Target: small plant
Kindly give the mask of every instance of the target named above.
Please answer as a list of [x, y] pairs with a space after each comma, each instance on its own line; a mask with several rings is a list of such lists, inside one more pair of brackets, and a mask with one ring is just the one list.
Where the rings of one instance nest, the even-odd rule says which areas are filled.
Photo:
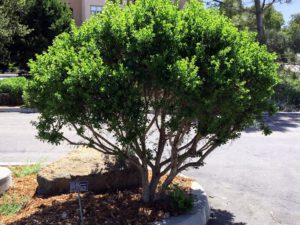
[[36, 174], [39, 172], [42, 167], [42, 164], [40, 163], [35, 163], [37, 164], [30, 165], [19, 167], [13, 167], [9, 168], [12, 170], [14, 176], [17, 177], [24, 177], [29, 175]]
[[5, 195], [3, 197], [3, 204], [0, 204], [0, 215], [4, 216], [13, 215], [17, 213], [22, 209], [24, 208], [28, 201], [28, 197], [24, 196], [18, 197], [15, 195], [11, 196]]
[[170, 204], [171, 209], [177, 212], [182, 213], [187, 212], [192, 210], [193, 206], [193, 197], [184, 190], [183, 188], [176, 184], [174, 184], [168, 188], [167, 194], [169, 198]]

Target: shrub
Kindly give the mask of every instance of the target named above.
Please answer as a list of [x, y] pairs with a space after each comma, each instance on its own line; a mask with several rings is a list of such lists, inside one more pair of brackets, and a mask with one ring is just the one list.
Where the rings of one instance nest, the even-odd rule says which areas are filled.
[[28, 84], [26, 78], [22, 77], [15, 77], [17, 78], [12, 78], [4, 79], [0, 80], [0, 105], [18, 105], [23, 104], [23, 101], [22, 96], [25, 89]]
[[177, 185], [171, 185], [168, 189], [167, 191], [168, 193], [170, 205], [171, 209], [175, 211], [176, 212], [182, 213], [187, 212], [193, 209], [194, 200], [192, 196], [186, 192], [183, 188]]
[[300, 109], [300, 73], [293, 72], [286, 70], [288, 71], [281, 69], [280, 74], [281, 81], [275, 88], [275, 93], [274, 97], [273, 97], [280, 109], [280, 110], [287, 111], [299, 111]]
[[[137, 166], [142, 175], [143, 197], [144, 202], [152, 202], [160, 195], [156, 192], [160, 177], [167, 176], [162, 186], [167, 187], [177, 174], [189, 168], [202, 166], [205, 158], [219, 146], [239, 136], [241, 131], [250, 126], [258, 119], [261, 124], [260, 128], [266, 133], [269, 131], [264, 124], [262, 113], [275, 111], [269, 97], [273, 94], [273, 87], [278, 81], [275, 56], [267, 52], [266, 47], [259, 45], [255, 40], [255, 36], [246, 32], [240, 32], [228, 19], [212, 9], [206, 9], [200, 1], [192, 0], [181, 10], [169, 0], [138, 0], [121, 10], [119, 4], [108, 3], [103, 12], [87, 21], [79, 28], [73, 27], [71, 32], [59, 35], [47, 52], [37, 56], [37, 61], [30, 61], [30, 70], [33, 77], [28, 89], [28, 98], [31, 105], [39, 110], [41, 116], [36, 124], [40, 138], [57, 144], [64, 140], [76, 145], [82, 144], [93, 147], [106, 154], [121, 156]], [[67, 138], [62, 128], [66, 126], [74, 129], [81, 138], [80, 142]], [[148, 167], [153, 174], [149, 183], [148, 177]]]

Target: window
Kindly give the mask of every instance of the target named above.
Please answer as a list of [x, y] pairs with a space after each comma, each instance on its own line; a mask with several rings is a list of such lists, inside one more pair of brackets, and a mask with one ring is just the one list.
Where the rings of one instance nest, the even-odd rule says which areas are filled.
[[91, 5], [90, 8], [91, 15], [94, 14], [95, 15], [100, 12], [102, 11], [102, 6], [96, 5]]

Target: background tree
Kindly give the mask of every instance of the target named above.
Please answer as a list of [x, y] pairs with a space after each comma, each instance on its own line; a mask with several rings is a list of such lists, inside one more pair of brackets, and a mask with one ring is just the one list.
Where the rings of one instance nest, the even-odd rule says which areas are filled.
[[25, 2], [23, 2], [16, 0], [1, 0], [0, 3], [0, 70], [6, 68], [10, 61], [10, 52], [8, 48], [8, 45], [12, 44], [14, 35], [15, 36], [23, 37], [27, 35], [30, 31], [26, 25], [22, 24], [20, 16], [23, 12], [25, 6]]
[[291, 20], [289, 24], [287, 29], [288, 31], [288, 33], [291, 39], [291, 47], [296, 53], [300, 53], [300, 13], [298, 14], [293, 15]]
[[288, 3], [292, 1], [290, 0], [253, 0], [254, 2], [254, 6], [256, 18], [256, 25], [258, 36], [258, 41], [262, 44], [266, 44], [265, 28], [264, 23], [264, 18], [266, 11], [276, 3]]
[[273, 6], [272, 6], [267, 9], [266, 9], [264, 17], [264, 28], [267, 30], [271, 30], [280, 31], [282, 28], [284, 24], [284, 19], [283, 15], [279, 11], [275, 10]]
[[[8, 61], [15, 64], [17, 66], [22, 69], [26, 69], [28, 60], [34, 57], [36, 53], [42, 53], [51, 44], [54, 37], [63, 32], [70, 29], [72, 17], [70, 8], [66, 4], [64, 1], [58, 0], [49, 0], [45, 1], [41, 0], [30, 0], [26, 1], [18, 0], [2, 0], [1, 8], [3, 12], [1, 15], [4, 26], [7, 24], [5, 28], [8, 31], [4, 32], [10, 37], [6, 39], [8, 41], [1, 43], [9, 54]], [[7, 66], [7, 62], [3, 63]]]
[[[74, 27], [70, 32], [58, 36], [48, 51], [37, 57], [37, 61], [31, 61], [30, 67], [33, 78], [29, 85], [27, 93], [29, 103], [41, 113], [36, 125], [40, 139], [57, 144], [64, 140], [72, 144], [91, 146], [104, 153], [127, 159], [137, 166], [142, 176], [143, 198], [144, 202], [153, 202], [159, 195], [156, 191], [161, 176], [168, 176], [161, 187], [166, 188], [177, 174], [189, 168], [202, 166], [206, 157], [219, 146], [232, 139], [239, 137], [241, 131], [253, 124], [256, 119], [260, 120], [262, 130], [267, 134], [268, 130], [263, 124], [262, 112], [274, 112], [270, 98], [277, 80], [275, 57], [255, 41], [255, 36], [246, 32], [241, 32], [226, 18], [213, 9], [208, 10], [196, 0], [191, 0], [182, 11], [168, 0], [137, 0], [136, 4], [132, 4], [121, 9], [118, 4], [109, 3], [102, 13], [90, 19], [78, 29]], [[65, 136], [62, 129], [66, 126], [74, 129], [83, 140], [78, 142]], [[148, 178], [148, 168], [152, 173], [152, 178]]]
[[[262, 44], [266, 44], [265, 23], [265, 13], [268, 16], [272, 15], [273, 17], [274, 18], [269, 18], [269, 22], [271, 22], [271, 24], [269, 23], [267, 26], [273, 24], [272, 19], [274, 19], [279, 20], [276, 16], [276, 14], [272, 13], [272, 9], [271, 12], [269, 9], [276, 3], [289, 3], [292, 1], [290, 0], [253, 0], [253, 7], [248, 7], [249, 11], [255, 15], [256, 31], [257, 29], [258, 37], [257, 35], [258, 41]], [[236, 5], [235, 1], [229, 0], [211, 0], [219, 3], [221, 8], [233, 9], [236, 8], [237, 3]], [[242, 1], [239, 0], [239, 6]]]
[[255, 17], [253, 13], [252, 14], [249, 8], [244, 6], [242, 0], [223, 0], [221, 4], [218, 6], [222, 14], [223, 14], [232, 20], [233, 23], [241, 30], [245, 29], [247, 27], [251, 31], [255, 30]]

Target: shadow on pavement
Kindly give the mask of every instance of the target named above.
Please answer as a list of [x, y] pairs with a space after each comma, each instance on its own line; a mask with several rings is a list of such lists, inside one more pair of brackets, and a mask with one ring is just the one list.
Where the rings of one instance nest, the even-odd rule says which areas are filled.
[[[294, 128], [300, 127], [300, 113], [277, 113], [277, 114], [271, 117], [265, 116], [265, 119], [266, 123], [272, 131], [279, 132], [287, 132], [289, 129]], [[259, 131], [259, 129], [255, 127], [251, 127], [253, 128], [249, 128], [244, 132], [248, 133], [255, 132]]]
[[246, 223], [242, 222], [237, 222], [239, 223], [234, 222], [234, 220], [235, 216], [231, 213], [229, 211], [217, 209], [211, 209], [212, 217], [207, 224], [208, 225], [246, 225]]

